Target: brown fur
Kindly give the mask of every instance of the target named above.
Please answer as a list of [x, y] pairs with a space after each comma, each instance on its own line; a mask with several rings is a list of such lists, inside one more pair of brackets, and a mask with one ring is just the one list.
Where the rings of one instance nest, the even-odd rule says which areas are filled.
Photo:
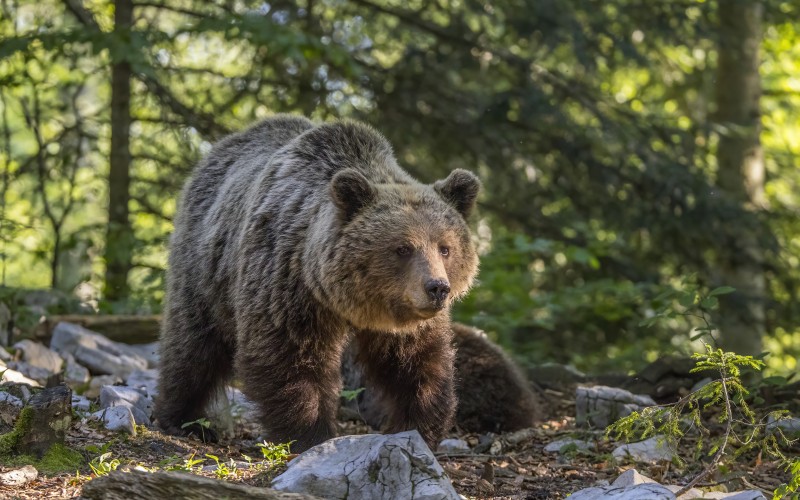
[[[481, 331], [462, 324], [454, 323], [452, 329], [454, 334], [453, 343], [456, 350], [455, 365], [456, 393], [458, 402], [455, 423], [462, 430], [472, 432], [506, 432], [531, 427], [534, 423], [543, 419], [547, 405], [545, 399], [525, 377], [509, 357]], [[374, 428], [384, 427], [386, 420], [385, 405], [377, 398], [365, 378], [355, 353], [357, 342], [345, 351], [342, 366], [345, 388], [350, 389], [366, 388], [354, 401], [347, 403], [350, 408], [356, 410], [365, 421]]]
[[353, 331], [361, 348], [358, 355], [370, 383], [378, 390], [388, 416], [386, 430], [394, 432], [415, 428], [432, 444], [449, 429], [455, 408], [449, 306], [467, 291], [478, 268], [465, 219], [473, 207], [480, 185], [474, 175], [460, 169], [430, 186], [419, 183], [398, 166], [387, 141], [371, 128], [350, 121], [316, 125], [302, 117], [277, 116], [222, 141], [196, 169], [184, 189], [171, 242], [162, 347], [160, 389], [155, 416], [166, 431], [179, 432], [182, 423], [200, 418], [213, 389], [233, 372], [241, 379], [243, 392], [258, 404], [270, 441], [295, 441], [294, 450], [303, 450], [334, 436], [334, 415], [339, 402], [341, 353]]

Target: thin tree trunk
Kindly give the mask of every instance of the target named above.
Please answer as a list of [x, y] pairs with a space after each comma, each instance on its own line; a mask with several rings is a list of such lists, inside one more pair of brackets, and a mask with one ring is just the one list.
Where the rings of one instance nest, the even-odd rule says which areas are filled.
[[[723, 131], [720, 135], [717, 154], [719, 186], [747, 209], [756, 211], [765, 207], [764, 185], [765, 169], [760, 140], [761, 127], [759, 102], [761, 91], [761, 82], [759, 72], [759, 49], [762, 37], [763, 6], [758, 0], [719, 0], [719, 31], [718, 64], [716, 87], [717, 107], [717, 120]], [[763, 253], [753, 230], [741, 238], [736, 248], [728, 251], [730, 256], [721, 261], [720, 283], [736, 288], [737, 292], [721, 297], [719, 324], [723, 348], [742, 354], [758, 354], [761, 350], [761, 342], [765, 327], [764, 302], [766, 287], [762, 266]]]
[[[131, 91], [131, 67], [129, 61], [113, 61], [112, 71], [111, 120], [111, 134], [108, 219], [105, 254], [106, 269], [104, 295], [105, 299], [111, 301], [123, 299], [128, 296], [128, 274], [132, 266], [132, 249], [134, 238], [129, 218], [129, 194], [131, 156], [129, 148], [129, 140], [131, 121], [130, 103]], [[131, 0], [116, 0], [115, 5], [115, 31], [128, 39], [132, 23], [133, 6]]]

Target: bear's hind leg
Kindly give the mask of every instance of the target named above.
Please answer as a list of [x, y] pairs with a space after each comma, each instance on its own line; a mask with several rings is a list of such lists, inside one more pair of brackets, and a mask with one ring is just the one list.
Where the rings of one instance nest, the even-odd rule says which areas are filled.
[[454, 350], [451, 344], [452, 334], [448, 326], [428, 329], [414, 334], [401, 335], [362, 331], [356, 334], [357, 360], [363, 367], [370, 390], [374, 389], [386, 416], [383, 432], [399, 432], [416, 428], [433, 450], [452, 426], [456, 407], [456, 399], [454, 387]]
[[182, 428], [183, 424], [199, 419], [205, 415], [205, 408], [211, 396], [231, 373], [232, 369], [233, 347], [225, 342], [222, 334], [214, 329], [209, 321], [199, 317], [189, 318], [190, 312], [181, 311], [165, 316], [165, 333], [161, 338], [159, 390], [156, 400], [155, 415], [161, 428], [172, 434], [186, 434], [191, 431], [204, 439], [214, 434], [198, 428]]

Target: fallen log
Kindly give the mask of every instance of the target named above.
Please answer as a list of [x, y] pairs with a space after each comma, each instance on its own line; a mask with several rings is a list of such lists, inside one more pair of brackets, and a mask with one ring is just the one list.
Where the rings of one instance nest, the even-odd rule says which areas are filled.
[[281, 492], [270, 489], [237, 484], [195, 475], [184, 472], [148, 472], [133, 470], [128, 472], [116, 471], [88, 482], [83, 486], [81, 497], [90, 500], [141, 500], [190, 498], [194, 500], [249, 499], [256, 500], [313, 500], [317, 498], [310, 495]]

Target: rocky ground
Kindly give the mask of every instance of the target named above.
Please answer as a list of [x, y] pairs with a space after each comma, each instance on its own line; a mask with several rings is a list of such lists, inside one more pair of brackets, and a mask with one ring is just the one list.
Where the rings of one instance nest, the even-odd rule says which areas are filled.
[[[37, 462], [27, 457], [5, 458], [0, 469], [0, 498], [68, 498], [80, 495], [85, 484], [114, 470], [180, 470], [230, 483], [265, 487], [296, 458], [280, 449], [260, 447], [259, 426], [254, 423], [252, 408], [236, 389], [230, 388], [210, 417], [223, 431], [219, 444], [205, 444], [196, 436], [181, 438], [164, 435], [149, 426], [158, 363], [155, 345], [127, 346], [67, 323], [55, 330], [49, 348], [27, 340], [17, 344], [3, 362], [4, 399], [0, 396], [0, 429], [10, 432], [29, 396], [27, 387], [53, 385], [59, 375], [79, 394], [72, 397], [72, 421], [64, 433], [65, 445], [75, 452]], [[686, 467], [677, 467], [673, 455], [692, 458], [694, 441], [688, 437], [677, 450], [668, 450], [649, 442], [629, 449], [605, 438], [602, 432], [587, 430], [587, 424], [604, 425], [604, 420], [653, 402], [648, 396], [637, 396], [617, 388], [574, 387], [568, 383], [547, 390], [549, 419], [534, 427], [504, 434], [454, 432], [434, 454], [458, 494], [479, 498], [563, 498], [589, 488], [613, 484], [619, 489], [645, 481], [629, 470], [633, 469], [663, 485], [681, 485], [704, 468], [704, 463], [688, 461]], [[723, 498], [723, 493], [747, 491], [742, 498], [772, 498], [772, 491], [790, 477], [772, 459], [752, 452], [706, 478], [693, 498]], [[359, 435], [374, 432], [351, 412], [342, 411], [339, 435]], [[600, 490], [589, 490], [583, 498], [601, 498]], [[20, 469], [26, 463], [34, 465], [36, 472]], [[649, 498], [641, 495], [615, 498]], [[713, 432], [721, 427], [709, 424]]]

